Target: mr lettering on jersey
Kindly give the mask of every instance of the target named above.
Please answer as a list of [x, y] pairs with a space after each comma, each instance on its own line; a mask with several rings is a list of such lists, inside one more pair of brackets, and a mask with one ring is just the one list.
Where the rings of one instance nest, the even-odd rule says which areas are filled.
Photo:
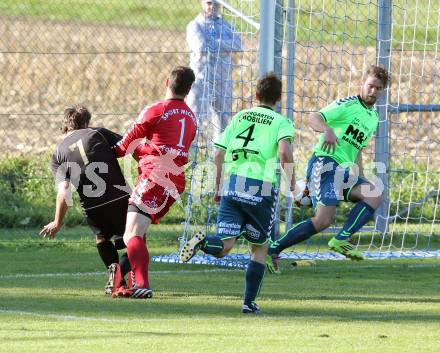
[[361, 131], [358, 126], [353, 126], [351, 123], [347, 128], [342, 139], [358, 149], [361, 149], [367, 137], [365, 133], [366, 132]]

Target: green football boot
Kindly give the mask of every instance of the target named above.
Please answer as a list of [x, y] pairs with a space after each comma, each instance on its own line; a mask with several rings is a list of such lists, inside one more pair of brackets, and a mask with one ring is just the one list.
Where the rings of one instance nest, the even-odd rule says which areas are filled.
[[348, 258], [355, 261], [359, 261], [364, 259], [364, 258], [361, 252], [356, 250], [352, 244], [346, 240], [339, 240], [334, 237], [328, 242], [328, 244], [329, 248], [334, 251], [343, 255]]

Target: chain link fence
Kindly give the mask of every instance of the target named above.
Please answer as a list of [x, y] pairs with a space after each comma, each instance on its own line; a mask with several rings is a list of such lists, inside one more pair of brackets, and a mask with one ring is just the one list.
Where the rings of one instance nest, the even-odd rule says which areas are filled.
[[71, 2], [45, 1], [38, 5], [23, 1], [21, 6], [11, 1], [0, 22], [0, 60], [2, 64], [0, 70], [0, 98], [2, 102], [0, 128], [3, 137], [0, 143], [1, 154], [34, 153], [50, 151], [62, 136], [60, 130], [62, 114], [66, 106], [78, 103], [86, 105], [93, 114], [92, 125], [102, 125], [122, 133], [133, 121], [138, 113], [145, 105], [162, 98], [165, 91], [165, 80], [172, 67], [178, 65], [188, 65], [189, 56], [185, 38], [185, 28], [188, 22], [200, 12], [200, 4], [196, 1], [100, 1], [88, 2], [79, 1]]
[[[88, 107], [92, 114], [91, 126], [104, 126], [121, 134], [131, 125], [140, 110], [146, 105], [163, 97], [167, 75], [173, 66], [188, 64], [188, 52], [185, 37], [185, 28], [188, 22], [200, 12], [200, 4], [196, 1], [170, 1], [161, 3], [157, 1], [97, 1], [90, 2], [78, 1], [72, 2], [46, 1], [35, 5], [29, 1], [18, 2], [6, 1], [0, 8], [0, 63], [0, 98], [2, 102], [0, 123], [1, 185], [0, 189], [2, 200], [0, 226], [36, 226], [40, 227], [51, 220], [56, 192], [48, 168], [49, 158], [57, 142], [62, 139], [61, 124], [64, 110], [67, 106], [80, 103]], [[67, 226], [82, 223], [82, 215], [77, 201], [66, 218]], [[176, 208], [174, 220], [182, 216], [182, 211]]]
[[[0, 97], [2, 104], [0, 111], [0, 175], [0, 195], [2, 199], [0, 210], [0, 227], [27, 226], [41, 226], [51, 220], [56, 192], [48, 165], [56, 144], [64, 138], [61, 129], [64, 108], [77, 103], [87, 106], [92, 113], [91, 126], [103, 126], [121, 134], [125, 132], [145, 106], [162, 99], [165, 93], [165, 82], [172, 68], [178, 65], [189, 66], [190, 55], [186, 35], [186, 27], [202, 10], [201, 0], [130, 0], [126, 1], [106, 0], [60, 2], [51, 0], [38, 2], [4, 0], [0, 6]], [[234, 99], [233, 112], [251, 105], [252, 77], [256, 74], [251, 70], [246, 70], [242, 65], [253, 66], [256, 62], [255, 41], [251, 33], [243, 35], [244, 49], [236, 54], [242, 68], [234, 71], [233, 95], [241, 98]], [[184, 208], [175, 206], [163, 222], [173, 224], [173, 228], [181, 230], [180, 224], [185, 218]], [[83, 222], [78, 201], [65, 219], [68, 226]], [[253, 10], [254, 1], [245, 1], [241, 5]], [[229, 18], [237, 27], [242, 24], [235, 23], [229, 12]]]
[[[0, 130], [0, 195], [2, 202], [0, 209], [0, 226], [40, 226], [51, 219], [55, 193], [51, 176], [48, 170], [48, 161], [56, 143], [63, 138], [60, 130], [64, 107], [77, 103], [85, 104], [92, 113], [92, 125], [106, 127], [122, 134], [132, 123], [143, 107], [164, 97], [166, 77], [173, 66], [189, 64], [189, 52], [185, 32], [187, 24], [201, 12], [200, 0], [120, 0], [32, 1], [3, 0], [0, 6]], [[365, 66], [375, 59], [375, 34], [377, 2], [363, 1], [299, 2], [283, 0], [283, 16], [287, 18], [289, 7], [294, 7], [293, 27], [284, 27], [283, 47], [280, 55], [285, 59], [289, 40], [296, 43], [295, 69], [292, 81], [286, 73], [290, 63], [284, 61], [283, 76], [285, 91], [282, 113], [292, 114], [297, 128], [296, 155], [304, 164], [315, 136], [307, 129], [303, 121], [309, 111], [319, 109], [336, 97], [357, 92]], [[420, 1], [395, 1], [393, 6], [392, 79], [390, 102], [394, 104], [415, 103], [431, 104], [439, 100], [435, 87], [440, 70], [438, 55], [438, 5]], [[438, 189], [439, 159], [434, 151], [438, 146], [440, 129], [437, 112], [389, 114], [391, 140], [390, 151], [396, 176], [393, 180], [397, 200], [392, 214], [414, 202], [411, 191], [420, 191], [416, 198], [423, 197], [425, 190]], [[257, 32], [239, 17], [225, 11], [225, 15], [240, 32], [244, 47], [237, 55], [233, 71], [233, 112], [251, 106], [253, 98], [253, 85], [257, 76]], [[259, 0], [235, 0], [229, 2], [258, 23]], [[416, 221], [437, 225], [438, 208], [428, 207], [429, 216], [417, 216]], [[184, 209], [176, 208], [167, 220], [175, 225], [184, 219]], [[68, 218], [68, 224], [75, 224], [82, 216], [77, 208]], [[293, 110], [286, 109], [286, 96], [293, 96]], [[367, 154], [373, 155], [374, 144], [370, 144]]]

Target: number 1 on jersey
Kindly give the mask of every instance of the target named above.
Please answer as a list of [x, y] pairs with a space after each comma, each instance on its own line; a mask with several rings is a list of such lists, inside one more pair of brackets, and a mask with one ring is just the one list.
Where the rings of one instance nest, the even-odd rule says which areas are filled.
[[181, 129], [179, 143], [178, 142], [177, 146], [182, 148], [184, 147], [183, 142], [184, 135], [185, 129], [185, 118], [181, 119], [179, 121], [181, 124]]
[[69, 149], [72, 151], [77, 147], [79, 151], [81, 157], [85, 165], [89, 164], [89, 160], [88, 160], [84, 147], [83, 142], [80, 138], [79, 140], [69, 146]]

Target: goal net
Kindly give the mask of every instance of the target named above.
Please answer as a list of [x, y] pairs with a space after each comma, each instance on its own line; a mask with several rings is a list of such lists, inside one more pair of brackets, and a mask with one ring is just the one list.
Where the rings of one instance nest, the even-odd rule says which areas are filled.
[[[284, 89], [280, 112], [294, 121], [296, 132], [294, 146], [297, 179], [305, 179], [305, 166], [318, 136], [307, 127], [306, 120], [309, 113], [318, 110], [337, 98], [358, 94], [367, 66], [377, 63], [382, 64], [390, 71], [392, 78], [390, 87], [377, 104], [381, 119], [377, 136], [364, 151], [364, 168], [367, 176], [377, 175], [385, 185], [385, 201], [376, 218], [352, 238], [358, 248], [368, 258], [415, 258], [440, 257], [440, 209], [439, 205], [440, 175], [439, 164], [440, 115], [439, 94], [436, 89], [439, 73], [440, 4], [436, 2], [404, 1], [345, 1], [308, 1], [277, 0], [275, 12], [274, 69], [282, 77]], [[221, 80], [232, 80], [232, 110], [228, 116], [254, 104], [254, 87], [258, 74], [259, 5], [257, 1], [237, 0], [223, 2], [222, 15], [234, 28], [234, 35], [241, 39], [241, 49], [232, 53], [227, 76], [220, 77], [216, 74], [224, 59], [219, 50], [208, 53], [213, 64], [209, 66], [204, 79], [203, 103], [205, 107], [200, 118], [205, 122], [215, 122], [199, 132], [188, 184], [189, 190], [183, 234], [180, 240], [181, 244], [196, 231], [202, 230], [214, 235], [215, 230], [216, 206], [211, 202], [213, 185], [212, 164], [212, 142], [215, 132], [224, 128], [225, 120], [218, 120], [218, 113], [212, 108], [216, 87], [222, 84]], [[325, 231], [281, 254], [281, 259], [340, 259], [344, 257], [328, 251], [327, 242], [340, 228], [352, 205], [344, 204], [339, 208], [335, 224]], [[278, 232], [281, 234], [292, 225], [312, 215], [312, 210], [292, 207], [290, 198], [281, 196], [278, 207]], [[249, 258], [247, 244], [243, 243], [234, 254], [220, 260], [199, 254], [190, 261], [194, 263], [239, 267], [245, 266]], [[156, 261], [178, 262], [177, 253], [158, 257]], [[375, 161], [384, 163], [382, 170], [376, 167]]]

